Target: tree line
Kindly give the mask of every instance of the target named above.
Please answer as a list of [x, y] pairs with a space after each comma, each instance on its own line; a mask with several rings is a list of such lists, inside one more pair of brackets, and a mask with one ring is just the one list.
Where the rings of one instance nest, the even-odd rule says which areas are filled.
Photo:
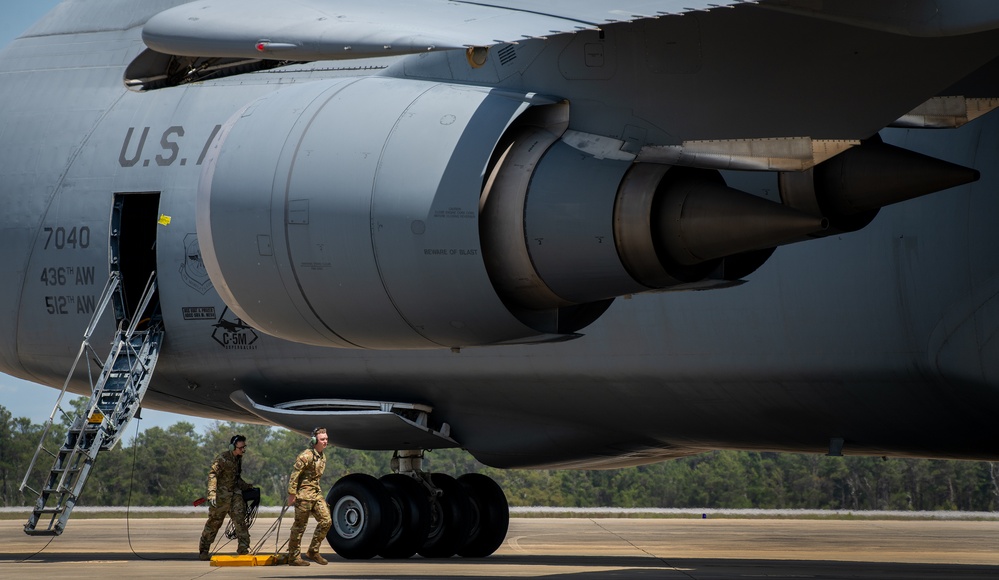
[[[475, 472], [490, 476], [502, 486], [511, 506], [821, 509], [860, 510], [936, 510], [999, 511], [999, 462], [979, 462], [861, 457], [839, 457], [761, 452], [720, 451], [638, 467], [612, 470], [501, 470], [484, 466], [462, 450], [439, 450], [427, 452], [423, 468], [452, 475]], [[192, 423], [182, 421], [165, 428], [153, 427], [123, 438], [124, 443], [98, 456], [78, 506], [186, 506], [206, 494], [207, 470], [215, 455], [226, 450], [231, 436], [239, 432], [249, 440], [243, 465], [243, 479], [261, 488], [263, 505], [282, 505], [286, 497], [287, 480], [296, 454], [307, 447], [307, 438], [284, 429], [258, 425], [216, 421], [199, 434]], [[18, 490], [44, 427], [13, 415], [0, 405], [0, 507], [33, 505], [35, 498]], [[332, 448], [322, 486], [327, 492], [342, 475], [359, 472], [378, 476], [390, 472], [391, 452], [369, 452]], [[51, 458], [43, 455], [28, 484], [37, 489], [51, 466]], [[60, 448], [69, 420], [51, 428], [49, 449]]]

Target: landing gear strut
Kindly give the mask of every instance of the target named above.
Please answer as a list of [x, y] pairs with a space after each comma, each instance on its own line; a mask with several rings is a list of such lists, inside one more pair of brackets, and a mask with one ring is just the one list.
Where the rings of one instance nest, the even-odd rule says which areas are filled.
[[376, 555], [392, 559], [407, 558], [417, 553], [428, 558], [446, 558], [456, 555], [478, 558], [490, 555], [503, 543], [509, 526], [509, 509], [503, 490], [489, 477], [479, 474], [466, 474], [456, 479], [443, 473], [427, 474], [421, 470], [422, 452], [398, 452], [392, 463], [399, 465], [399, 473], [386, 475], [379, 479], [363, 474], [350, 474], [337, 481], [327, 496], [333, 522], [326, 539], [338, 554], [347, 559], [368, 559]]
[[435, 473], [430, 476], [433, 485], [442, 492], [432, 506], [432, 521], [430, 531], [419, 553], [426, 558], [447, 558], [453, 556], [465, 543], [468, 538], [472, 520], [472, 504], [467, 492], [457, 480], [445, 474]]

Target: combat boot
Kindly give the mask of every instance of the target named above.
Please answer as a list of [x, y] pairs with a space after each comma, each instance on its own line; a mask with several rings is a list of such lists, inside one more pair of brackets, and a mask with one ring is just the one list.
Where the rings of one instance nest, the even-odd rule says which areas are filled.
[[328, 562], [325, 558], [320, 555], [318, 551], [310, 551], [306, 554], [308, 558], [316, 562], [317, 564], [324, 565], [328, 564]]
[[210, 560], [210, 553], [206, 551], [203, 551], [199, 552], [199, 559], [202, 561], [206, 561]]
[[293, 557], [289, 557], [288, 565], [293, 566], [309, 566], [310, 563], [302, 559], [300, 555]]

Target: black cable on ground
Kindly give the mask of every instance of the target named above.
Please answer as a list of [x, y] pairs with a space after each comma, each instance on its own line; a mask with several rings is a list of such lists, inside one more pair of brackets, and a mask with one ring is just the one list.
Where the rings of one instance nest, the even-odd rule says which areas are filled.
[[682, 573], [685, 576], [694, 580], [694, 577], [692, 576], [684, 570], [674, 565], [662, 557], [658, 556], [639, 546], [618, 534], [610, 530], [593, 519], [589, 517], [589, 521], [601, 529], [630, 545], [634, 548], [657, 560], [658, 560], [674, 571]]
[[138, 445], [139, 426], [141, 421], [141, 416], [137, 415], [134, 419], [136, 420], [136, 431], [135, 438], [133, 442], [133, 457], [131, 469], [128, 495], [126, 507], [126, 531], [128, 542], [130, 549], [135, 556], [143, 560], [156, 561], [164, 560], [159, 558], [147, 558], [136, 552], [132, 544], [130, 534], [130, 512], [131, 498], [134, 481], [134, 477], [135, 467]]
[[43, 547], [33, 554], [24, 558], [24, 559], [16, 561], [15, 563], [24, 563], [38, 555], [44, 551], [52, 542], [56, 536], [53, 536]]

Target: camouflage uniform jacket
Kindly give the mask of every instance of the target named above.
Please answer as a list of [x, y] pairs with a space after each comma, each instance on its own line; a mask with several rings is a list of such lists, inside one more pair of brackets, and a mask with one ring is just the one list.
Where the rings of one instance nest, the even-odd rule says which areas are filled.
[[211, 465], [208, 476], [208, 499], [224, 500], [236, 492], [251, 489], [251, 485], [241, 479], [241, 457], [236, 457], [231, 451], [225, 451], [217, 456]]
[[326, 456], [320, 452], [316, 452], [312, 447], [301, 452], [297, 457], [289, 482], [288, 493], [296, 496], [296, 499], [315, 501], [324, 498], [320, 487], [320, 479], [324, 472], [326, 464]]

